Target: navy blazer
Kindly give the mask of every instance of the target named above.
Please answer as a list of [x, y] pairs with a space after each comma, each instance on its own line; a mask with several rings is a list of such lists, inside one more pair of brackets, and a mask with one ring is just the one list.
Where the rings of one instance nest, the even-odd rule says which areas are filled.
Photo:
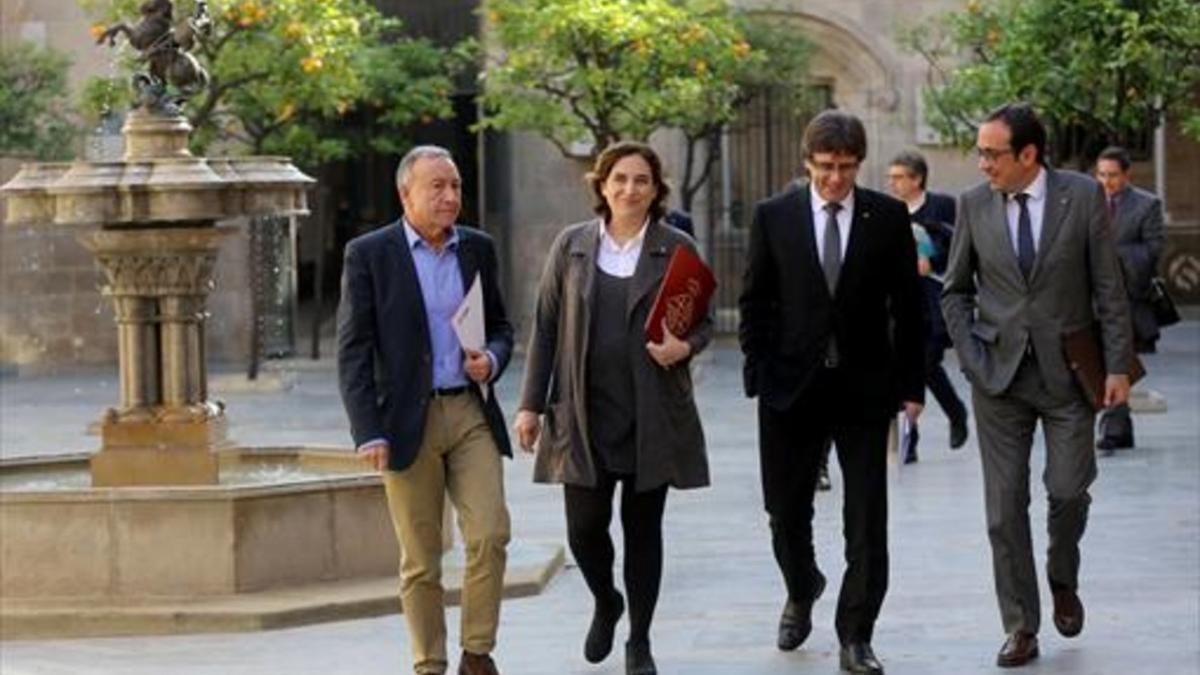
[[[337, 323], [339, 387], [356, 446], [380, 437], [390, 443], [388, 469], [398, 471], [409, 467], [415, 459], [423, 437], [426, 413], [433, 389], [432, 350], [424, 304], [415, 267], [401, 221], [396, 222], [351, 240], [346, 246]], [[513, 333], [497, 283], [497, 261], [492, 238], [482, 231], [456, 226], [458, 237], [457, 254], [465, 291], [479, 272], [481, 276], [485, 316], [486, 347], [497, 359], [493, 382], [504, 372], [512, 353]], [[511, 446], [502, 414], [494, 394], [483, 400], [480, 388], [472, 384], [469, 394], [478, 397], [498, 450], [511, 457]]]
[[930, 262], [935, 273], [940, 275], [945, 273], [953, 230], [956, 219], [956, 201], [949, 196], [927, 191], [925, 203], [911, 215], [911, 220], [923, 226], [935, 247], [935, 253]]

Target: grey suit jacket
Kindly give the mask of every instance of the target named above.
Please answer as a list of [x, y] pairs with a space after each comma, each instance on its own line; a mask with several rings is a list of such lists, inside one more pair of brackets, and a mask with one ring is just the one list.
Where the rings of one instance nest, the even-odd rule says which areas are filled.
[[948, 328], [967, 378], [989, 395], [999, 395], [1008, 388], [1030, 342], [1048, 392], [1058, 398], [1082, 396], [1067, 365], [1062, 350], [1062, 335], [1099, 320], [1106, 371], [1118, 374], [1128, 372], [1132, 351], [1128, 304], [1117, 261], [1101, 186], [1089, 177], [1077, 173], [1047, 169], [1047, 199], [1036, 259], [1028, 281], [1022, 276], [1007, 225], [1004, 196], [984, 182], [961, 195], [945, 280], [942, 305]]
[[1165, 240], [1162, 203], [1158, 197], [1151, 193], [1132, 186], [1128, 186], [1117, 194], [1117, 207], [1113, 223], [1116, 248], [1130, 302], [1134, 333], [1139, 344], [1153, 343], [1159, 337], [1159, 327], [1152, 308], [1148, 303], [1151, 286], [1151, 279], [1155, 276]]
[[[533, 328], [529, 343], [520, 408], [545, 413], [545, 425], [538, 439], [534, 481], [596, 486], [597, 472], [589, 442], [586, 375], [594, 281], [599, 241], [597, 219], [564, 228], [551, 248], [539, 287]], [[646, 491], [666, 483], [678, 489], [708, 486], [709, 476], [703, 432], [693, 395], [690, 371], [687, 363], [664, 369], [655, 363], [641, 344], [631, 358], [635, 387], [636, 441], [636, 491]], [[689, 236], [660, 222], [648, 225], [629, 291], [627, 328], [641, 331], [674, 249], [681, 245], [695, 251], [695, 243]], [[709, 344], [713, 330], [710, 312], [686, 338], [695, 356]]]

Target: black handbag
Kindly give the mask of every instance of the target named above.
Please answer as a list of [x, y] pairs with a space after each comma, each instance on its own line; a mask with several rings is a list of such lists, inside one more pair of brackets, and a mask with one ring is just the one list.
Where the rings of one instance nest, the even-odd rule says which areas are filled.
[[1178, 323], [1181, 319], [1180, 315], [1173, 300], [1169, 295], [1166, 282], [1163, 278], [1155, 276], [1151, 280], [1151, 286], [1148, 300], [1159, 326], [1164, 327]]

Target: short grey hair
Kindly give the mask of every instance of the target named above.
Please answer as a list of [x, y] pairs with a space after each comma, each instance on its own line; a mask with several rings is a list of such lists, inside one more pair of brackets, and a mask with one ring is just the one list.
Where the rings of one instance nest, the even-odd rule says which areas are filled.
[[402, 189], [408, 181], [412, 168], [418, 160], [423, 158], [436, 159], [443, 158], [453, 162], [453, 157], [449, 150], [443, 147], [435, 145], [419, 145], [408, 151], [400, 161], [396, 170], [395, 181], [398, 189]]

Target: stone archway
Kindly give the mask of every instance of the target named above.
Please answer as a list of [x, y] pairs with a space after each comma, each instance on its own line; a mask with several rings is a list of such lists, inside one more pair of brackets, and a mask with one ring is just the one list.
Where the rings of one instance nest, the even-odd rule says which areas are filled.
[[866, 127], [870, 151], [860, 175], [860, 185], [880, 185], [888, 151], [881, 152], [880, 140], [891, 135], [884, 129], [894, 124], [901, 101], [899, 64], [902, 58], [893, 51], [890, 39], [870, 32], [849, 16], [835, 11], [824, 10], [820, 12], [766, 8], [760, 10], [748, 5], [746, 10], [756, 15], [777, 18], [779, 22], [794, 25], [815, 46], [810, 69], [815, 82], [830, 86], [833, 106], [858, 115]]

